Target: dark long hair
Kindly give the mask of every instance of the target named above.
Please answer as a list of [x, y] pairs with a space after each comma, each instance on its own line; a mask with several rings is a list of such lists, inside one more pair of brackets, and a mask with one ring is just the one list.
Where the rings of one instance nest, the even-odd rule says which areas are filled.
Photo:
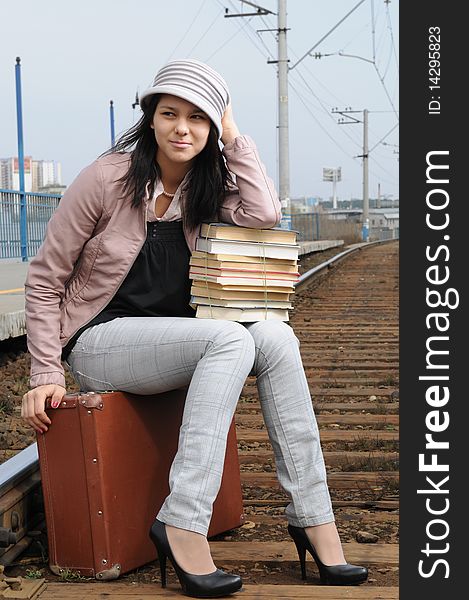
[[[196, 156], [182, 207], [182, 213], [185, 224], [190, 228], [194, 228], [201, 223], [219, 218], [219, 209], [227, 192], [232, 184], [232, 179], [218, 144], [218, 135], [216, 127], [210, 121], [210, 129], [206, 145], [202, 151]], [[113, 147], [103, 154], [107, 155], [116, 152], [131, 152], [130, 165], [128, 170], [121, 180], [124, 185], [124, 191], [132, 197], [132, 206], [136, 208], [141, 205], [145, 198], [147, 182], [149, 186], [149, 196], [153, 195], [157, 181], [161, 178], [160, 168], [156, 161], [157, 143], [151, 125], [156, 108], [161, 96], [157, 94], [148, 98], [143, 109], [143, 114], [139, 121], [131, 128], [122, 134]]]

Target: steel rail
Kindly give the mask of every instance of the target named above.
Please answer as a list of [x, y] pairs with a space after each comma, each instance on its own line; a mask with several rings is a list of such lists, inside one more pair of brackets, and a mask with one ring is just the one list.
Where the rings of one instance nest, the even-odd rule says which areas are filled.
[[309, 280], [312, 277], [321, 271], [327, 268], [334, 263], [342, 259], [349, 254], [360, 250], [365, 247], [390, 242], [396, 240], [377, 240], [379, 241], [358, 243], [318, 265], [302, 274], [294, 286], [296, 290], [305, 285]]

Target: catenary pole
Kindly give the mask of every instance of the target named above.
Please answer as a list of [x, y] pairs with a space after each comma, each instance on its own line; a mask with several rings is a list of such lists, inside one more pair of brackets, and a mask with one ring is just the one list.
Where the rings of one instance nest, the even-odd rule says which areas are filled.
[[[278, 85], [278, 156], [279, 178], [279, 194], [282, 207], [282, 217], [280, 227], [291, 230], [290, 186], [289, 165], [289, 124], [288, 101], [288, 79], [289, 63], [287, 49], [287, 0], [278, 0], [277, 23], [277, 29], [269, 29], [263, 31], [275, 31], [277, 35], [277, 60], [268, 60], [268, 64], [277, 63]], [[225, 18], [256, 16], [262, 16], [275, 13], [253, 2], [245, 0], [240, 1], [258, 10], [254, 13], [246, 13], [232, 14], [226, 8]]]
[[368, 176], [368, 109], [364, 109], [363, 112], [363, 204], [362, 221], [363, 225], [362, 234], [363, 241], [369, 241], [369, 199]]
[[[358, 156], [363, 159], [363, 183], [362, 206], [362, 237], [363, 241], [369, 241], [369, 198], [368, 165], [369, 153], [370, 151], [368, 145], [368, 119], [369, 109], [363, 109], [363, 154]], [[350, 108], [343, 110], [333, 109], [331, 113], [340, 114], [344, 117], [339, 119], [338, 123], [342, 125], [356, 123], [360, 123], [361, 121], [352, 115], [361, 111], [353, 110]]]
[[278, 0], [278, 104], [279, 126], [278, 138], [279, 142], [279, 193], [282, 206], [282, 217], [281, 226], [286, 229], [291, 229], [290, 190], [289, 159], [289, 123], [288, 100], [288, 65], [287, 42], [287, 0]]

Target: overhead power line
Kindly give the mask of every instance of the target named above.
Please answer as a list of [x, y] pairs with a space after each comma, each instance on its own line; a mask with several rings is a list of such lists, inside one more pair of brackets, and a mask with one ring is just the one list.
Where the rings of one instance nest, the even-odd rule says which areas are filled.
[[[272, 55], [269, 49], [267, 49], [269, 55], [265, 55], [262, 49], [258, 44], [258, 41], [260, 41], [260, 36], [258, 36], [256, 31], [251, 24], [252, 18], [248, 19], [243, 25], [239, 25], [237, 32], [243, 31], [247, 38], [256, 48], [264, 57], [268, 61]], [[224, 11], [226, 15], [226, 8], [221, 0], [217, 0], [218, 4], [223, 7], [223, 11]], [[249, 34], [249, 29], [254, 36], [254, 40]], [[216, 52], [226, 45], [225, 43], [218, 48]], [[235, 6], [231, 0], [230, 3], [233, 8], [235, 8]]]
[[292, 70], [317, 47], [342, 23], [362, 4], [366, 1], [364, 0], [360, 0], [355, 7], [350, 10], [332, 29], [328, 32], [308, 51], [289, 69]]
[[246, 23], [245, 23], [231, 36], [213, 52], [206, 59], [207, 62], [214, 56], [223, 48], [235, 37], [242, 31], [243, 31], [249, 22], [248, 20]]
[[194, 45], [188, 53], [188, 56], [191, 56], [194, 50], [205, 37], [207, 34], [218, 20], [220, 16], [220, 13], [217, 13], [215, 17], [204, 32], [203, 32], [199, 38], [199, 39]]
[[[336, 124], [335, 118], [331, 115], [330, 111], [321, 100], [315, 93], [313, 89], [312, 89], [299, 71], [298, 70], [298, 75], [303, 81], [305, 85], [308, 89], [310, 93], [314, 96], [319, 103], [325, 113], [332, 122]], [[360, 143], [355, 140], [351, 135], [342, 128], [342, 132], [351, 140], [354, 145], [360, 147]]]
[[301, 102], [318, 126], [333, 143], [338, 147], [341, 152], [350, 158], [355, 160], [357, 157], [350, 154], [345, 151], [343, 145], [334, 138], [331, 134], [319, 120], [307, 104], [299, 92], [290, 80], [290, 84], [293, 90], [296, 94]]
[[391, 97], [384, 82], [384, 79], [379, 72], [378, 68], [376, 64], [373, 64], [379, 79], [385, 91], [387, 97], [392, 107], [396, 117], [396, 118], [399, 123], [399, 116], [396, 107], [395, 107]]
[[194, 17], [192, 18], [189, 26], [180, 39], [169, 56], [166, 61], [167, 62], [173, 57], [176, 51], [184, 40], [186, 40], [187, 37], [190, 31], [194, 25], [205, 4], [207, 0], [202, 0], [202, 1]]
[[394, 39], [392, 24], [389, 9], [389, 2], [387, 2], [386, 5], [386, 12], [388, 23], [388, 27], [390, 31], [390, 36], [394, 55], [398, 72], [399, 72], [399, 62], [396, 50]]
[[383, 136], [369, 151], [370, 152], [385, 140], [398, 126], [398, 123], [396, 123], [388, 133]]
[[[251, 16], [245, 25], [238, 30], [243, 32], [264, 57], [268, 56], [268, 62], [273, 63], [279, 62], [270, 59], [273, 53], [265, 43], [260, 33], [268, 32], [274, 37], [280, 35], [280, 31], [287, 31], [286, 24], [282, 26], [286, 29], [279, 29], [280, 25], [272, 28], [267, 16], [273, 12], [266, 13], [267, 9], [264, 9], [260, 6], [251, 2], [249, 4], [257, 9], [257, 13], [251, 14], [246, 12], [236, 15], [242, 17]], [[374, 7], [372, 7], [372, 15], [373, 59], [368, 58], [352, 54], [347, 54], [342, 50], [333, 54], [338, 54], [344, 57], [355, 58], [373, 64], [381, 83], [385, 89], [394, 112], [397, 117], [397, 112], [390, 95], [387, 91], [385, 82], [379, 71], [376, 63], [377, 59], [377, 51], [375, 39], [378, 21], [374, 12]], [[290, 82], [292, 89], [318, 126], [325, 134], [340, 150], [343, 153], [350, 157], [344, 148], [317, 118], [317, 109], [312, 110], [303, 96], [294, 84]], [[294, 65], [287, 69], [287, 73], [298, 67], [307, 55], [311, 56], [314, 49], [321, 43], [360, 6], [364, 3], [365, 0], [361, 0], [314, 46], [305, 54], [301, 58], [297, 59]], [[315, 92], [298, 68], [298, 77], [302, 80], [295, 83], [298, 85], [305, 86], [313, 98], [318, 102], [321, 112], [324, 111], [331, 118], [329, 111], [326, 107], [324, 102]], [[251, 22], [253, 16], [259, 16], [267, 29], [257, 30], [252, 27]], [[373, 162], [381, 170], [393, 177], [395, 176], [388, 171], [373, 158]], [[351, 136], [344, 132], [355, 147], [361, 145]], [[316, 52], [314, 57], [319, 58], [331, 55], [323, 53]], [[354, 161], [362, 157], [366, 163], [365, 156], [351, 156]], [[320, 82], [319, 83], [324, 89], [333, 96], [335, 95]], [[300, 66], [305, 68], [312, 78], [314, 77], [304, 64]], [[378, 177], [374, 170], [368, 169], [374, 176]], [[228, 0], [229, 4], [234, 8], [234, 4], [232, 0]], [[226, 41], [215, 53], [219, 51], [229, 40]], [[288, 47], [292, 55], [297, 55]], [[225, 9], [225, 16], [228, 11], [228, 9]], [[391, 133], [388, 132], [383, 139]], [[221, 5], [221, 0], [216, 0]], [[383, 177], [378, 178], [384, 181]], [[365, 27], [370, 27], [368, 23]], [[365, 155], [368, 156], [368, 150]]]

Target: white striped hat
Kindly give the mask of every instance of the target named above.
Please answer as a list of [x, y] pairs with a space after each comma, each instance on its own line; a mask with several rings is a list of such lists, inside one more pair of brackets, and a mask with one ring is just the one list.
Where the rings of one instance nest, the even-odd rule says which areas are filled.
[[139, 99], [140, 105], [143, 109], [147, 100], [153, 94], [169, 94], [177, 96], [192, 103], [205, 112], [216, 126], [220, 139], [222, 134], [221, 120], [230, 100], [228, 87], [222, 76], [206, 64], [193, 59], [171, 61], [161, 68], [156, 75], [151, 86], [142, 93]]

